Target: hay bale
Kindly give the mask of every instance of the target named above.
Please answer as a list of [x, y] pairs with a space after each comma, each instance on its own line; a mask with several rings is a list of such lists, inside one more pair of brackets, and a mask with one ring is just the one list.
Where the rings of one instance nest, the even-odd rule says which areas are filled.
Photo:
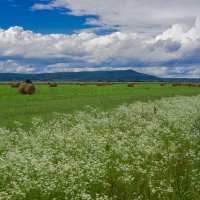
[[21, 83], [19, 87], [19, 93], [24, 94], [25, 94], [25, 88], [27, 84], [28, 83]]
[[160, 86], [165, 86], [165, 83], [160, 83]]
[[134, 87], [134, 83], [132, 82], [130, 82], [126, 85], [129, 87]]
[[193, 82], [192, 87], [198, 87], [198, 85], [194, 83]]
[[26, 95], [27, 94], [34, 94], [35, 92], [35, 86], [32, 84], [28, 84], [25, 88]]
[[107, 84], [104, 82], [99, 82], [95, 84], [98, 86], [105, 86]]
[[86, 85], [85, 82], [80, 82], [79, 85], [81, 86], [85, 86]]
[[19, 82], [12, 82], [11, 85], [11, 87], [15, 88], [19, 88], [20, 84]]
[[194, 83], [187, 83], [186, 86], [193, 87], [197, 87], [198, 85]]
[[174, 87], [178, 86], [182, 86], [182, 83], [172, 83], [173, 88]]
[[173, 83], [172, 86], [175, 87], [179, 84], [176, 83]]
[[57, 87], [58, 84], [54, 82], [49, 82], [49, 86], [52, 87]]
[[25, 83], [21, 83], [19, 87], [19, 93], [22, 94], [34, 94], [36, 90], [34, 85], [32, 84]]

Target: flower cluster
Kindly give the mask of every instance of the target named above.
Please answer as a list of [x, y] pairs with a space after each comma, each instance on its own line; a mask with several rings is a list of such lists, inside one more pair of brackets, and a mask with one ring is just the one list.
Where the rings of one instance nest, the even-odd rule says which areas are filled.
[[21, 129], [20, 124], [16, 130], [9, 130], [5, 128], [0, 128], [0, 199], [3, 200], [45, 200], [50, 199], [59, 200], [63, 199], [86, 200], [94, 199], [99, 200], [124, 199], [129, 200], [144, 200], [153, 199], [157, 200], [182, 199], [189, 200], [198, 199], [200, 192], [199, 148], [200, 140], [200, 96], [194, 97], [177, 97], [165, 98], [152, 102], [145, 103], [137, 102], [130, 105], [123, 105], [111, 111], [105, 112], [88, 107], [84, 111], [71, 114], [55, 114], [54, 119], [48, 122], [44, 122], [39, 118], [33, 118], [33, 125], [29, 131]]

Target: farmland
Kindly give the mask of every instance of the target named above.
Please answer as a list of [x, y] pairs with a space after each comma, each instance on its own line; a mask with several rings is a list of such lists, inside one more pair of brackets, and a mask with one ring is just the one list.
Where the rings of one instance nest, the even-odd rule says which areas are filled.
[[[71, 111], [93, 101], [103, 95], [100, 101], [96, 101], [90, 105], [99, 106], [101, 102], [101, 108], [110, 108], [124, 102], [133, 104], [124, 105], [105, 111], [89, 108], [85, 111], [68, 114], [54, 114], [52, 120], [44, 122], [39, 116], [32, 119], [32, 128], [27, 131], [19, 126], [15, 131], [0, 127], [0, 200], [7, 200], [54, 200], [134, 200], [197, 200], [200, 194], [199, 159], [200, 129], [200, 96], [182, 97], [184, 96], [164, 98], [160, 100], [152, 100], [159, 98], [164, 94], [169, 96], [178, 94], [191, 95], [197, 94], [198, 90], [194, 89], [165, 87], [161, 89], [156, 85], [148, 85], [150, 92], [146, 89], [146, 85], [137, 86], [129, 91], [122, 85], [117, 85], [112, 88], [93, 88], [93, 86], [77, 89], [73, 86], [64, 86], [56, 89], [61, 93], [56, 95], [56, 91], [46, 92], [50, 89], [43, 86], [38, 90], [38, 95], [32, 96], [17, 96], [7, 88], [8, 93], [6, 98], [13, 96], [12, 102], [30, 102], [27, 107], [31, 105], [38, 106], [36, 114], [43, 108], [39, 106], [40, 101], [46, 102], [47, 106], [55, 107], [58, 101], [54, 104], [49, 103], [53, 98], [53, 93], [57, 99], [67, 98], [60, 106], [68, 105], [67, 100], [73, 98], [70, 102], [74, 107]], [[86, 98], [83, 104], [76, 105], [76, 97], [80, 101]], [[73, 95], [63, 93], [63, 89], [68, 89]], [[113, 99], [120, 96], [126, 96], [115, 102]], [[68, 111], [63, 108], [54, 107], [58, 111]], [[151, 100], [147, 102], [132, 102], [136, 100]], [[24, 107], [18, 114], [26, 113]], [[157, 96], [153, 96], [152, 91], [157, 92]], [[110, 99], [111, 104], [104, 103]], [[88, 97], [84, 97], [86, 90]], [[109, 99], [107, 94], [112, 94]]]
[[191, 87], [183, 86], [173, 87], [169, 84], [161, 87], [159, 84], [138, 84], [131, 88], [128, 88], [126, 84], [114, 84], [111, 86], [105, 86], [99, 87], [95, 85], [89, 85], [83, 86], [75, 85], [61, 84], [55, 88], [51, 88], [47, 85], [36, 85], [36, 94], [32, 95], [19, 95], [18, 89], [12, 88], [8, 85], [0, 85], [0, 109], [1, 107], [0, 118], [1, 126], [5, 126], [11, 128], [16, 128], [16, 122], [20, 122], [24, 128], [29, 128], [31, 124], [32, 118], [36, 116], [41, 117], [46, 121], [51, 119], [54, 112], [63, 113], [72, 113], [79, 110], [84, 110], [87, 105], [104, 110], [110, 110], [124, 103], [130, 104], [136, 101], [143, 101], [147, 102], [153, 100], [159, 99], [163, 97], [169, 97], [178, 95], [185, 96], [191, 96], [200, 94], [200, 87]]

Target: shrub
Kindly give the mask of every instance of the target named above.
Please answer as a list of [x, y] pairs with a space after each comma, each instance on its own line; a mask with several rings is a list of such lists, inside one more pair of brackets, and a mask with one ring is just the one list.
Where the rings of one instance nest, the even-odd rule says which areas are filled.
[[32, 81], [29, 79], [27, 79], [26, 78], [25, 83], [32, 84]]

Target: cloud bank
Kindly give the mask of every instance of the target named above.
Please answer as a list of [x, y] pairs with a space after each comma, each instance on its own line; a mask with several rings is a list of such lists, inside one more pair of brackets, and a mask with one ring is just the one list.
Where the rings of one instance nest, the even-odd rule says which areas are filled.
[[[179, 77], [200, 77], [200, 59], [199, 55], [200, 51], [200, 18], [197, 18], [195, 23], [191, 26], [184, 24], [176, 24], [162, 33], [155, 36], [149, 36], [131, 32], [124, 32], [120, 31], [106, 35], [98, 35], [94, 33], [84, 32], [70, 35], [64, 34], [38, 34], [31, 31], [27, 31], [20, 27], [12, 27], [7, 30], [0, 29], [0, 72], [33, 73], [47, 72], [66, 71], [102, 70], [117, 69], [136, 69], [139, 71], [164, 77], [174, 76]], [[76, 14], [82, 15], [85, 11], [80, 12], [77, 7]], [[59, 1], [54, 1], [54, 3], [62, 3], [66, 2], [61, 0]], [[52, 9], [55, 7], [50, 4], [48, 9]], [[72, 1], [68, 1], [67, 8]], [[42, 5], [34, 5], [38, 8]], [[83, 2], [90, 2], [89, 0]], [[111, 0], [107, 2], [113, 2]], [[124, 1], [128, 3], [129, 1]], [[70, 12], [75, 12], [75, 10]]]
[[64, 9], [61, 11], [71, 15], [78, 16], [88, 16], [87, 24], [97, 25], [103, 27], [115, 28], [120, 31], [135, 32], [140, 32], [150, 34], [156, 34], [165, 29], [170, 27], [173, 23], [186, 23], [190, 24], [194, 22], [195, 18], [199, 15], [200, 5], [199, 0], [157, 0], [53, 0], [49, 3], [37, 3], [32, 6], [32, 10], [42, 10], [46, 9], [50, 10], [57, 9]]

